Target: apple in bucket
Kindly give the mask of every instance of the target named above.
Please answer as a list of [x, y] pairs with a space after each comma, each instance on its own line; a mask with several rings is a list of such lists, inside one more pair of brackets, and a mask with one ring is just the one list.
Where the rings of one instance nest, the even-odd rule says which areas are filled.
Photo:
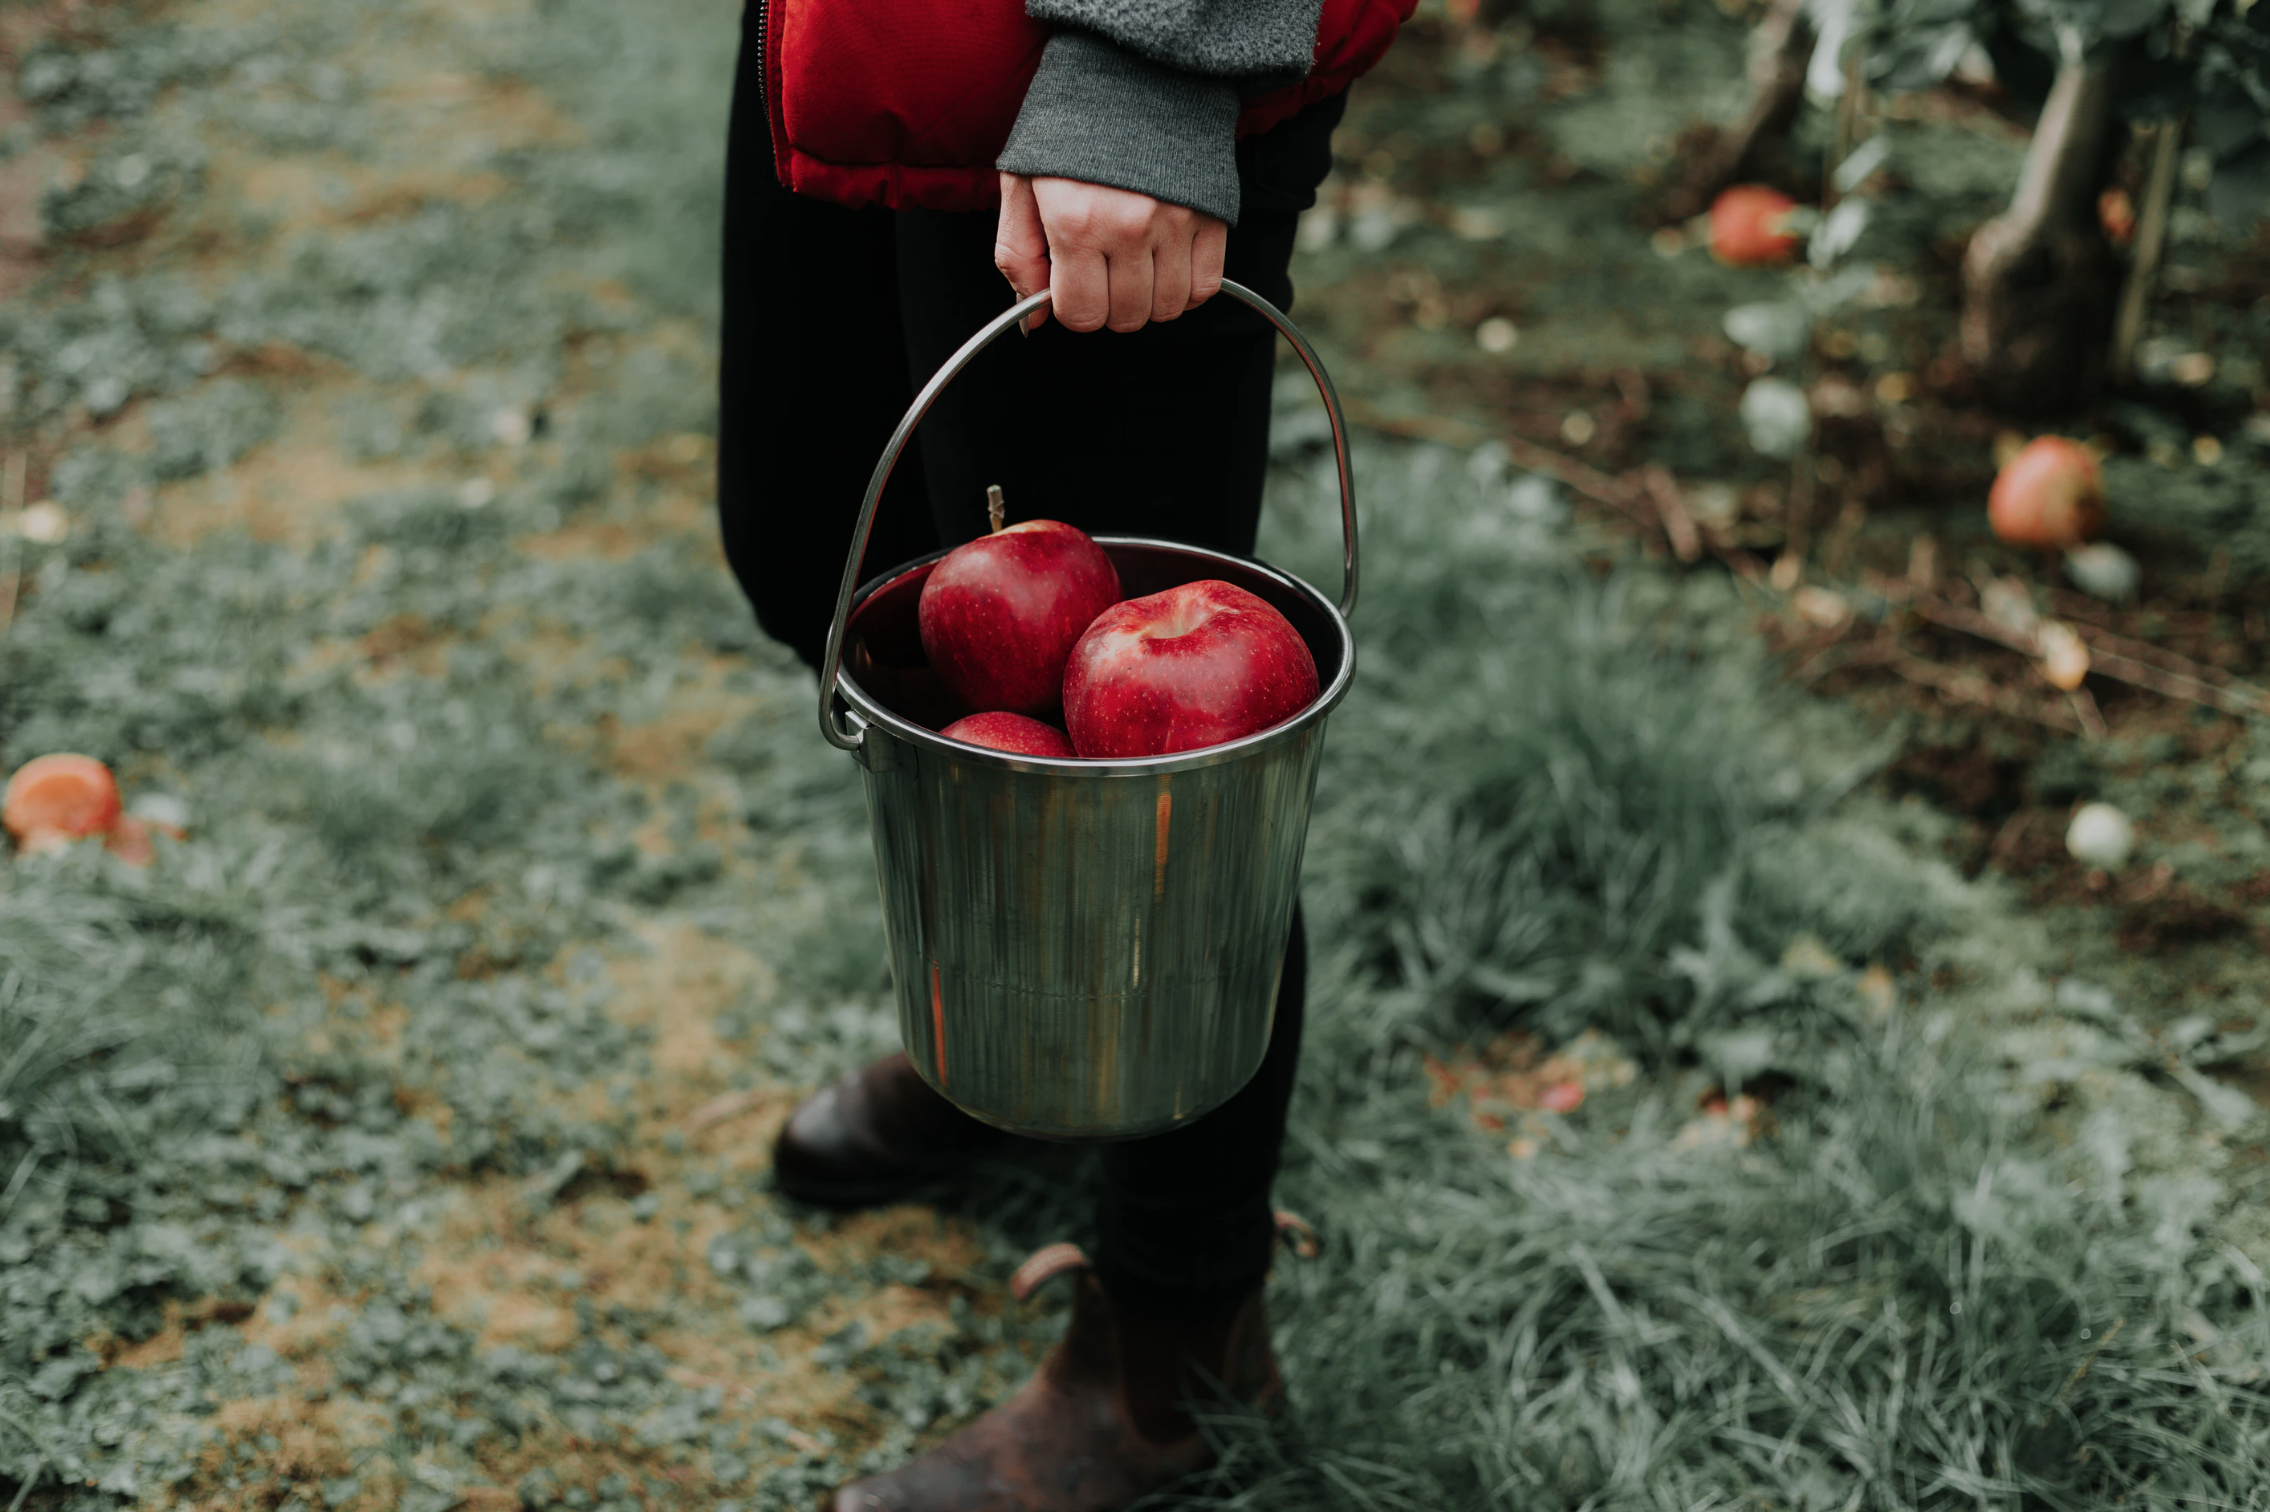
[[1099, 613], [1072, 649], [1064, 674], [1063, 700], [1071, 742], [1082, 758], [1151, 757], [1223, 743], [1267, 729], [1297, 714], [1319, 696], [1319, 675], [1307, 645], [1283, 614], [1253, 593], [1219, 580], [1201, 580], [1111, 606]]
[[1002, 528], [956, 548], [937, 563], [924, 583], [918, 603], [918, 628], [925, 655], [946, 686], [970, 709], [1034, 715], [1050, 714], [1060, 706], [1066, 657], [1097, 615], [1120, 600], [1120, 584], [1113, 563], [1088, 535], [1072, 526], [1051, 520], [1031, 520]]
[[1064, 732], [1047, 723], [1014, 713], [994, 711], [970, 715], [945, 726], [940, 732], [945, 738], [1007, 752], [1048, 758], [1071, 759], [1077, 754]]

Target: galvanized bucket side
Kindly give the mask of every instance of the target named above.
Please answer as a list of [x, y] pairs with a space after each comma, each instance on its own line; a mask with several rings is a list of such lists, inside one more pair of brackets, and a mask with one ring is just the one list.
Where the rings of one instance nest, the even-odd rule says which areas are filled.
[[978, 767], [868, 731], [896, 747], [891, 760], [868, 768], [866, 782], [890, 946], [895, 970], [903, 1039], [916, 1069], [944, 1095], [990, 1123], [1053, 1139], [1128, 1137], [1165, 1130], [1218, 1106], [1246, 1082], [1266, 1051], [1324, 731], [1318, 722], [1290, 742], [1243, 761], [1158, 777], [1097, 781]]

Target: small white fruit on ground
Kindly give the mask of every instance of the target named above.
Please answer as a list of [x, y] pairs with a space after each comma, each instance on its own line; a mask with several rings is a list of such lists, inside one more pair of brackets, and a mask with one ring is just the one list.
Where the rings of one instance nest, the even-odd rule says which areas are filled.
[[2114, 870], [2125, 864], [2133, 852], [2135, 840], [2134, 825], [2127, 815], [2110, 803], [2094, 802], [2083, 805], [2074, 815], [2067, 830], [2066, 845], [2069, 852], [2078, 862], [2095, 869]]
[[2065, 555], [2065, 574], [2084, 592], [2101, 600], [2122, 601], [2135, 597], [2141, 582], [2141, 567], [2133, 556], [2118, 546], [2103, 541], [2071, 548]]

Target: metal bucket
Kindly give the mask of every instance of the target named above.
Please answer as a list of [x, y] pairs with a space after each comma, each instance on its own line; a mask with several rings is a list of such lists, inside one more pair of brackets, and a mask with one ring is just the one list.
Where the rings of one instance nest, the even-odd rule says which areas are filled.
[[1219, 578], [1258, 594], [1286, 615], [1315, 655], [1322, 693], [1294, 719], [1236, 742], [1153, 759], [1043, 760], [946, 741], [920, 720], [948, 714], [921, 656], [915, 606], [938, 553], [855, 585], [880, 496], [906, 442], [939, 393], [982, 349], [1048, 301], [1045, 292], [1023, 300], [981, 329], [930, 379], [903, 419], [871, 476], [828, 640], [819, 707], [823, 733], [863, 765], [903, 1041], [919, 1074], [963, 1110], [1006, 1130], [1051, 1139], [1119, 1139], [1163, 1132], [1221, 1105], [1251, 1078], [1267, 1049], [1327, 716], [1348, 690], [1355, 650], [1346, 622], [1357, 593], [1356, 524], [1344, 422], [1335, 393], [1312, 348], [1281, 312], [1247, 288], [1225, 281], [1222, 292], [1256, 309], [1290, 340], [1320, 388], [1331, 422], [1342, 500], [1345, 584], [1338, 606], [1301, 580], [1254, 561], [1171, 542], [1099, 536], [1131, 598], [1202, 578]]

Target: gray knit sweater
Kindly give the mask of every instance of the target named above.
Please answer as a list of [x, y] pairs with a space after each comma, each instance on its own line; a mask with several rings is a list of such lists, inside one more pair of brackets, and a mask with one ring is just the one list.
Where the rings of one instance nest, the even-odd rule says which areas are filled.
[[1055, 27], [997, 167], [1005, 172], [1066, 177], [1136, 191], [1236, 222], [1240, 200], [1233, 145], [1242, 96], [1305, 78], [1311, 63], [1322, 0], [1026, 0], [1029, 17]]

